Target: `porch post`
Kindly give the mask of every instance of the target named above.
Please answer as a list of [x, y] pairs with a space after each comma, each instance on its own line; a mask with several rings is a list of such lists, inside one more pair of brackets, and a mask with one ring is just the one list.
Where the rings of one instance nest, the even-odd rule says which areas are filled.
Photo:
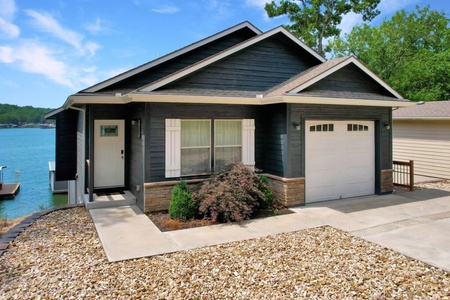
[[89, 202], [93, 202], [94, 180], [94, 127], [94, 119], [93, 115], [92, 110], [90, 110], [89, 119], [89, 170], [88, 174], [89, 198]]

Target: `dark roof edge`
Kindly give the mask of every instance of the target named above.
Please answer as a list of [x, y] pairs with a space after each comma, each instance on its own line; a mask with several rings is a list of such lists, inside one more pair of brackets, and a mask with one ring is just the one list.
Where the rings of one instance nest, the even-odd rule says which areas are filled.
[[179, 56], [213, 41], [244, 28], [247, 28], [251, 30], [257, 35], [261, 34], [263, 32], [248, 21], [245, 21], [236, 25], [221, 31], [215, 34], [176, 50], [172, 52], [161, 57], [124, 72], [113, 77], [105, 80], [92, 86], [82, 90], [78, 93], [85, 92], [96, 92], [120, 81], [128, 78], [139, 73], [157, 65]]

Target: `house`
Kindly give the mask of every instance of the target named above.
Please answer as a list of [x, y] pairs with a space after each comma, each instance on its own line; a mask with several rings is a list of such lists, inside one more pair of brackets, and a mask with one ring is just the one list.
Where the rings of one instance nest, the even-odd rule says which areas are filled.
[[424, 102], [412, 107], [398, 109], [393, 111], [393, 156], [395, 160], [404, 161], [414, 160], [415, 176], [441, 178], [450, 179], [450, 101], [434, 101], [432, 102]]
[[354, 57], [345, 57], [327, 61], [281, 26], [263, 33], [249, 22], [244, 22], [169, 54], [116, 76], [69, 96], [62, 107], [48, 114], [47, 117], [56, 119], [56, 180], [71, 180], [78, 202], [95, 202], [97, 190], [115, 187], [123, 188], [135, 196], [137, 205], [145, 212], [168, 209], [172, 186], [184, 177], [190, 185], [200, 182], [228, 162], [240, 161], [266, 174], [276, 198], [286, 205], [299, 205], [311, 202], [373, 194], [389, 193], [393, 190], [392, 173], [392, 133], [389, 127], [392, 120], [392, 108], [412, 105]]

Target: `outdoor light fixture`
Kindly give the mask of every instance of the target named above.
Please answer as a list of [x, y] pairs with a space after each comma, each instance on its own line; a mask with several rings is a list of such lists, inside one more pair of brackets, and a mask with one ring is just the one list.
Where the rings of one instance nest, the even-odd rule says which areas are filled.
[[296, 122], [292, 122], [292, 125], [293, 129], [299, 131], [301, 129], [300, 124]]
[[388, 123], [384, 123], [384, 127], [388, 130], [390, 129], [390, 124]]
[[140, 140], [141, 136], [141, 120], [139, 119], [133, 119], [131, 122], [132, 126], [137, 126], [137, 136]]

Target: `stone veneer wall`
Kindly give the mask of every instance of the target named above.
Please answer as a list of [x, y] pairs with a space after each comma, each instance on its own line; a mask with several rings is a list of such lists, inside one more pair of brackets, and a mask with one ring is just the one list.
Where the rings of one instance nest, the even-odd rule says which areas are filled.
[[284, 178], [268, 174], [263, 174], [269, 179], [269, 185], [273, 192], [274, 198], [284, 205], [286, 206], [303, 205], [305, 204], [305, 189], [304, 191], [305, 183], [305, 178]]
[[394, 189], [393, 178], [393, 170], [391, 169], [387, 169], [385, 170], [381, 170], [381, 185], [380, 190], [381, 194], [392, 193]]
[[[169, 209], [172, 191], [173, 187], [181, 181], [171, 181], [167, 182], [146, 183], [144, 186], [145, 190], [144, 199], [144, 213], [153, 212], [167, 210]], [[189, 189], [193, 189], [199, 184], [209, 179], [197, 179], [193, 180], [186, 180]]]

